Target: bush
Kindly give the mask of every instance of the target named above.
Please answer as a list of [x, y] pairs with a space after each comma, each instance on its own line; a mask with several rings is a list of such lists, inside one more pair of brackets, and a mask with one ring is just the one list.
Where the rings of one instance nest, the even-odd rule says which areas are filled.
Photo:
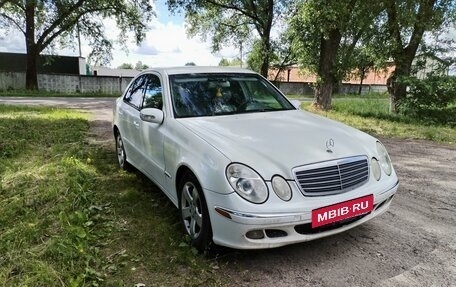
[[413, 110], [417, 111], [432, 108], [445, 108], [452, 103], [456, 101], [456, 77], [452, 76], [430, 76], [425, 79], [418, 79], [414, 77], [409, 77], [401, 81], [409, 87], [406, 98], [401, 100], [401, 107], [405, 110]]
[[418, 79], [414, 77], [403, 78], [401, 82], [407, 85], [408, 89], [406, 97], [399, 101], [399, 108], [401, 113], [408, 116], [419, 118], [422, 120], [436, 122], [446, 124], [456, 125], [456, 116], [454, 112], [456, 104], [456, 77], [452, 76], [440, 76], [432, 75], [424, 79]]

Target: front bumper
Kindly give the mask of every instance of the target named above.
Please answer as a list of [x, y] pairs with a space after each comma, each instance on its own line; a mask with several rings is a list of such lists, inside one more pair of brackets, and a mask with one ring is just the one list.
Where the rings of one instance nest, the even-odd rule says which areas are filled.
[[[238, 211], [215, 204], [210, 208], [210, 213], [214, 237], [213, 240], [216, 244], [239, 249], [256, 249], [271, 248], [296, 243], [308, 241], [340, 233], [359, 225], [383, 213], [387, 210], [398, 187], [398, 180], [395, 184], [383, 190], [377, 190], [374, 194], [374, 208], [370, 213], [320, 228], [314, 229], [310, 228], [311, 222], [311, 213], [313, 208], [300, 212], [278, 213], [280, 212], [266, 213], [260, 212], [256, 213], [244, 212]], [[249, 238], [246, 234], [256, 233], [258, 239]], [[263, 234], [262, 238], [257, 235]]]

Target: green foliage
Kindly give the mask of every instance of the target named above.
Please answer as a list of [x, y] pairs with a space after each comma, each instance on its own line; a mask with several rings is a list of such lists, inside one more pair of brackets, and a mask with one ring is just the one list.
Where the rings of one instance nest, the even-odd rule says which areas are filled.
[[333, 31], [338, 31], [342, 37], [340, 42], [337, 46], [338, 51], [335, 59], [332, 59], [334, 66], [332, 72], [337, 80], [341, 80], [348, 77], [357, 67], [373, 66], [374, 63], [383, 63], [384, 57], [379, 51], [374, 49], [371, 43], [374, 43], [374, 36], [378, 34], [377, 27], [376, 18], [381, 12], [380, 1], [323, 1], [313, 0], [311, 1], [301, 1], [297, 13], [290, 19], [287, 33], [292, 42], [292, 48], [297, 57], [298, 62], [300, 66], [305, 67], [306, 70], [317, 74], [322, 69], [321, 64], [319, 59], [322, 52], [321, 41], [330, 37]]
[[[389, 100], [385, 98], [383, 99], [374, 99], [370, 98], [366, 99], [358, 98], [342, 98], [333, 100], [333, 110], [328, 112], [323, 112], [313, 109], [310, 102], [304, 102], [303, 105], [305, 109], [344, 123], [374, 135], [400, 138], [423, 139], [453, 144], [456, 144], [456, 128], [451, 125], [405, 115], [397, 114], [391, 114], [389, 111]], [[456, 105], [443, 111], [447, 115], [454, 114]]]
[[264, 54], [264, 50], [262, 47], [261, 41], [259, 40], [258, 40], [253, 43], [252, 48], [247, 59], [247, 64], [248, 68], [254, 71], [259, 72], [261, 71], [261, 67], [263, 63]]
[[133, 69], [133, 65], [130, 63], [125, 63], [121, 64], [119, 67], [118, 65], [118, 69], [131, 69], [131, 70]]
[[[141, 42], [144, 38], [147, 23], [154, 14], [152, 4], [148, 1], [142, 0], [138, 1], [116, 0], [81, 0], [77, 1], [67, 0], [48, 0], [46, 1], [7, 1], [0, 8], [0, 27], [10, 32], [22, 32], [27, 40], [28, 47], [35, 48], [38, 54], [45, 50], [52, 52], [57, 44], [63, 48], [72, 48], [78, 33], [84, 35], [93, 49], [89, 58], [97, 63], [107, 63], [111, 58], [112, 41], [111, 36], [106, 35], [103, 20], [110, 17], [114, 19], [121, 32], [116, 40], [125, 45], [128, 35], [133, 35], [137, 43]], [[26, 18], [26, 11], [33, 11], [32, 18]]]
[[[428, 36], [437, 31], [441, 31], [454, 24], [455, 19], [451, 16], [456, 10], [456, 5], [454, 5], [454, 0], [441, 0], [421, 1], [417, 0], [401, 1], [389, 0], [385, 2], [384, 24], [382, 31], [386, 37], [383, 46], [394, 61], [396, 68], [393, 75], [389, 79], [390, 93], [392, 101], [391, 112], [398, 112], [400, 108], [400, 102], [406, 95], [406, 85], [402, 82], [403, 78], [411, 75], [413, 61], [420, 47], [426, 46], [423, 40]], [[432, 45], [435, 48], [427, 47], [422, 48], [423, 52], [434, 54], [439, 50], [442, 44], [447, 44], [446, 41], [435, 39]]]
[[418, 118], [425, 119], [432, 121], [456, 125], [456, 76], [441, 76], [431, 75], [424, 79], [419, 79], [412, 77], [402, 78], [401, 81], [403, 84], [408, 86], [408, 91], [406, 97], [399, 99], [399, 111], [404, 114]]
[[222, 58], [219, 63], [218, 66], [241, 66], [242, 64], [241, 59], [238, 57], [230, 60], [225, 58]]
[[257, 58], [261, 60], [261, 69], [256, 69], [266, 76], [268, 71], [270, 58], [273, 53], [271, 32], [274, 23], [280, 19], [293, 3], [293, 1], [285, 0], [250, 1], [242, 0], [225, 0], [217, 1], [213, 0], [209, 1], [197, 0], [168, 0], [167, 3], [172, 11], [183, 9], [185, 12], [188, 33], [193, 36], [200, 35], [203, 40], [210, 39], [213, 51], [220, 51], [224, 45], [242, 46], [246, 48], [257, 42], [261, 44], [261, 57]]

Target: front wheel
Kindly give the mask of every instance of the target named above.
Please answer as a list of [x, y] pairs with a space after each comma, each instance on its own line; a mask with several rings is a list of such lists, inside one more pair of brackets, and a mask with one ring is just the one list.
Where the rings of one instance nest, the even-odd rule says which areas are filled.
[[182, 178], [179, 185], [180, 196], [179, 199], [179, 208], [181, 216], [181, 220], [185, 233], [190, 237], [192, 246], [194, 246], [200, 252], [207, 250], [212, 240], [212, 233], [207, 205], [202, 189], [195, 176], [191, 173], [187, 171]]
[[123, 142], [122, 138], [119, 132], [117, 132], [115, 136], [116, 144], [116, 150], [119, 167], [126, 171], [130, 171], [132, 170], [132, 166], [127, 162], [127, 158]]

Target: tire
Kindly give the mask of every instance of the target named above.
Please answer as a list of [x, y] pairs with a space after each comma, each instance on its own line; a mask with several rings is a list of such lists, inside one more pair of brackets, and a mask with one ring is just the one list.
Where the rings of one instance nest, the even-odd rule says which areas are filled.
[[126, 171], [132, 171], [133, 169], [130, 163], [127, 162], [127, 157], [123, 143], [122, 137], [121, 136], [119, 132], [116, 132], [115, 138], [116, 146], [116, 150], [118, 162], [120, 168]]
[[190, 237], [191, 245], [197, 249], [201, 253], [209, 249], [212, 242], [212, 230], [206, 201], [202, 189], [195, 176], [190, 172], [186, 172], [181, 179], [178, 187], [179, 193], [179, 207], [181, 222], [183, 227], [184, 233]]

